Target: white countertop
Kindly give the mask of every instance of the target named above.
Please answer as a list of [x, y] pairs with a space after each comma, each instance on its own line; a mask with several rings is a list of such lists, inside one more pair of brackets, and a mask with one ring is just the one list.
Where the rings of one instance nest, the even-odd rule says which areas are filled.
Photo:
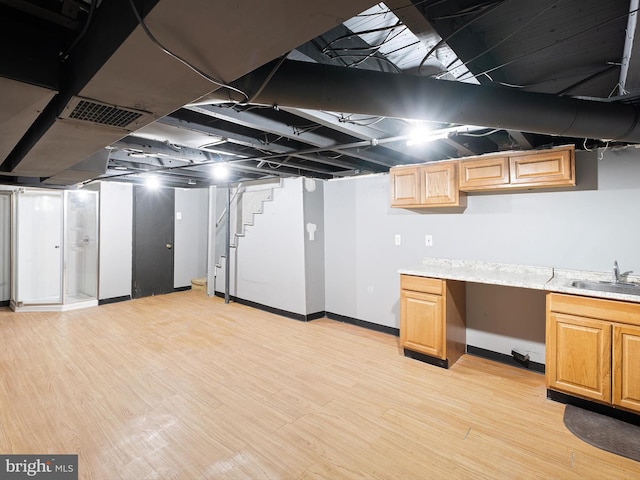
[[[434, 258], [425, 258], [422, 264], [411, 268], [400, 269], [398, 273], [402, 274], [456, 280], [542, 290], [601, 298], [605, 298], [640, 303], [640, 295], [634, 295], [571, 287], [572, 282], [577, 280], [588, 281], [611, 281], [612, 273], [554, 269], [554, 267], [541, 267], [493, 263], [477, 261], [457, 260]], [[640, 277], [630, 275], [624, 280], [635, 283], [640, 283]]]

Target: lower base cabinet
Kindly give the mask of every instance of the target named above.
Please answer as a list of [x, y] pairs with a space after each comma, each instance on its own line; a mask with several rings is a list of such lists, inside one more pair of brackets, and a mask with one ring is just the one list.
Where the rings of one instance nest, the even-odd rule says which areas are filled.
[[546, 376], [547, 388], [634, 412], [640, 412], [640, 324], [640, 304], [553, 293], [547, 293], [546, 358]]
[[613, 324], [613, 356], [612, 360], [613, 376], [612, 403], [627, 409], [640, 412], [640, 326], [622, 325]]
[[406, 354], [417, 353], [432, 359], [434, 364], [447, 368], [455, 363], [466, 350], [465, 302], [465, 282], [407, 275], [401, 275], [400, 310], [400, 343]]

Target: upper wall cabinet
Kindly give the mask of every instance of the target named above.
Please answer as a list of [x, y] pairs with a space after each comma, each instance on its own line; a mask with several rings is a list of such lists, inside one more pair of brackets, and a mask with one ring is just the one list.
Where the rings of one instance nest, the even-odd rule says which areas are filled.
[[574, 147], [570, 146], [531, 154], [521, 154], [509, 156], [510, 180], [510, 185], [519, 188], [566, 186], [575, 186], [575, 158]]
[[482, 190], [508, 187], [510, 182], [509, 173], [509, 158], [506, 156], [497, 156], [497, 157], [473, 159], [460, 161], [460, 170], [459, 189], [466, 191]]
[[465, 192], [562, 187], [575, 186], [575, 149], [573, 145], [569, 145], [546, 150], [532, 151], [503, 152], [455, 160], [449, 160], [417, 165], [399, 166], [390, 169], [391, 196], [391, 206], [406, 208], [449, 207], [466, 206]]
[[391, 198], [391, 205], [395, 207], [408, 207], [420, 204], [420, 180], [421, 178], [419, 166], [408, 166], [406, 167], [395, 167], [390, 170]]
[[460, 160], [460, 179], [459, 188], [463, 191], [499, 190], [541, 188], [569, 186], [575, 186], [575, 159], [574, 146], [565, 146], [542, 151], [505, 152]]
[[422, 166], [420, 171], [421, 179], [420, 187], [421, 197], [421, 204], [430, 206], [459, 206], [464, 203], [464, 194], [460, 195], [458, 184], [457, 172], [458, 168], [457, 162], [437, 162]]
[[429, 164], [395, 167], [390, 170], [391, 193], [391, 206], [409, 208], [440, 207], [455, 207], [464, 205], [465, 196], [459, 192], [458, 183], [458, 168], [457, 161], [442, 161]]

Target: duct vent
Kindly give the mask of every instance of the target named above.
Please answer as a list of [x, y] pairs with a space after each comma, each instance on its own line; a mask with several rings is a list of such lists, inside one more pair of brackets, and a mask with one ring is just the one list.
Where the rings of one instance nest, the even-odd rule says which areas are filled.
[[71, 119], [130, 130], [134, 130], [145, 124], [140, 120], [150, 115], [149, 113], [132, 109], [123, 108], [92, 100], [74, 97], [65, 108], [61, 117]]

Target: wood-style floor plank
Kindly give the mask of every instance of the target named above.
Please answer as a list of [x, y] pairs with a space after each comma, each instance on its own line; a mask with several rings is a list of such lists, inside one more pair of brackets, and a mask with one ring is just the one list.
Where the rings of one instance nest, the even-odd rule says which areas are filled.
[[325, 319], [304, 323], [205, 296], [202, 292], [183, 292], [64, 313], [16, 313], [0, 310], [0, 453], [78, 453], [80, 476], [84, 480], [197, 479], [530, 479], [640, 478], [640, 464], [594, 448], [573, 436], [562, 424], [563, 405], [545, 399], [544, 376], [466, 355], [448, 371], [403, 357], [396, 337]]

